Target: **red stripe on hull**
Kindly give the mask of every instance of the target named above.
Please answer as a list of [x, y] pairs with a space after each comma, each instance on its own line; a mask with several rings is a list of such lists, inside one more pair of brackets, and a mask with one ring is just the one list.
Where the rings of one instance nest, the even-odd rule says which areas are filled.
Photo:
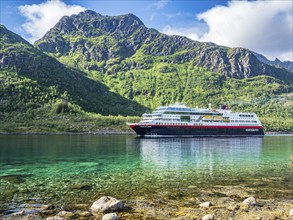
[[219, 126], [205, 125], [170, 125], [162, 125], [144, 124], [134, 124], [129, 126], [131, 127], [129, 128], [133, 128], [132, 129], [136, 126], [140, 126], [145, 127], [143, 126], [158, 127], [166, 127], [183, 128], [203, 128], [220, 129], [238, 129], [236, 128], [243, 129], [263, 129], [263, 127], [261, 126], [226, 126], [222, 125], [224, 126], [217, 125]]

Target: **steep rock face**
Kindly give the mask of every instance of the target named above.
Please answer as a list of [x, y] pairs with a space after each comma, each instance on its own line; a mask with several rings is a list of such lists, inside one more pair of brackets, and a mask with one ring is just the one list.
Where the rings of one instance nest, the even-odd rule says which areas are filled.
[[231, 67], [230, 72], [235, 74], [237, 76], [234, 78], [249, 78], [257, 74], [258, 73], [266, 73], [266, 66], [262, 63], [258, 62], [258, 61], [254, 55], [248, 50], [241, 48], [236, 48], [229, 53], [228, 54], [228, 58], [231, 65]]
[[195, 65], [206, 68], [211, 71], [219, 72], [228, 77], [235, 78], [247, 78], [259, 75], [267, 75], [276, 77], [282, 79], [288, 78], [290, 82], [293, 78], [291, 73], [283, 69], [268, 65], [260, 61], [251, 51], [241, 48], [230, 48], [219, 46], [213, 43], [204, 43], [191, 40], [185, 37], [177, 36], [168, 36], [160, 33], [154, 29], [146, 28], [140, 19], [134, 15], [130, 14], [119, 16], [103, 16], [93, 11], [88, 10], [77, 15], [67, 16], [63, 17], [44, 37], [34, 44], [43, 51], [55, 55], [58, 59], [64, 57], [71, 57], [78, 62], [82, 61], [82, 68], [89, 70], [106, 71], [107, 67], [106, 65], [98, 67], [89, 63], [96, 62], [108, 61], [115, 58], [119, 62], [132, 57], [138, 54], [141, 56], [162, 57], [166, 62], [177, 63], [191, 62]]

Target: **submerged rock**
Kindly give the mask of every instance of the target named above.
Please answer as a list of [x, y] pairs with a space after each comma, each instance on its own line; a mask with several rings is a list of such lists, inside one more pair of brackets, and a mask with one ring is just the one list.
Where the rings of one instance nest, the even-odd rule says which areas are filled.
[[45, 205], [41, 208], [44, 210], [54, 210], [57, 208], [52, 204], [48, 204], [50, 205]]
[[115, 213], [107, 213], [109, 214], [105, 214], [102, 218], [102, 220], [118, 220], [118, 215]]
[[255, 206], [257, 203], [255, 198], [253, 197], [248, 197], [250, 198], [246, 198], [243, 202], [243, 204], [251, 206]]
[[30, 175], [14, 174], [12, 175], [8, 175], [0, 176], [0, 180], [4, 180], [9, 182], [10, 183], [14, 184], [18, 184], [22, 183], [26, 181], [26, 177], [30, 176]]
[[25, 210], [22, 210], [11, 214], [11, 216], [24, 215], [26, 214]]
[[23, 216], [34, 215], [40, 212], [38, 210], [30, 209], [24, 209], [22, 210], [11, 214], [10, 216]]
[[76, 184], [69, 187], [76, 190], [91, 190], [93, 187], [91, 185], [85, 184]]
[[215, 218], [213, 214], [209, 214], [205, 215], [202, 219], [203, 220], [214, 220]]
[[235, 197], [244, 198], [242, 199], [249, 197], [253, 191], [253, 189], [251, 188], [240, 186], [225, 186], [217, 185], [219, 186], [215, 186], [215, 188], [213, 190], [214, 193], [220, 195], [222, 198], [222, 196], [231, 197]]
[[121, 210], [123, 209], [124, 205], [122, 202], [123, 201], [118, 200], [115, 198], [108, 196], [104, 196], [99, 199], [100, 200], [95, 201], [91, 207], [90, 208], [90, 212], [91, 210], [92, 214], [96, 216], [98, 213], [103, 212], [105, 213], [110, 212]]

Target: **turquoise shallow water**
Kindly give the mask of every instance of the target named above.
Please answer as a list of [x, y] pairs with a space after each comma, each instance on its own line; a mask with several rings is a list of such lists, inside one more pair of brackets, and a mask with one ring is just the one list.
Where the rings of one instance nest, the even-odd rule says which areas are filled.
[[149, 199], [165, 196], [178, 200], [218, 186], [240, 185], [251, 189], [253, 193], [259, 197], [268, 198], [293, 199], [293, 170], [290, 165], [290, 156], [293, 152], [293, 136], [277, 136], [230, 138], [165, 138], [143, 139], [132, 136], [58, 135], [21, 136], [21, 135], [0, 136], [0, 210], [2, 214], [17, 209], [25, 204], [38, 205], [51, 203], [60, 205], [76, 203], [84, 203], [89, 204], [103, 195], [110, 195], [127, 201], [132, 198], [141, 197]]

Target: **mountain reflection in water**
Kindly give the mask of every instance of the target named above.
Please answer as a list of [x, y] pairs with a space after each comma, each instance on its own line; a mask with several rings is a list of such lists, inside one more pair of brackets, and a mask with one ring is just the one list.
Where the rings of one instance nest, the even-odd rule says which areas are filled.
[[243, 160], [251, 165], [255, 165], [259, 163], [259, 160], [263, 139], [262, 137], [246, 137], [244, 138], [155, 138], [133, 139], [128, 139], [128, 145], [135, 146], [139, 145], [142, 162], [149, 164], [151, 163], [159, 169], [164, 168], [175, 168], [179, 169], [187, 166], [200, 167], [204, 166], [209, 167], [212, 171], [213, 166], [224, 165], [232, 165]]

